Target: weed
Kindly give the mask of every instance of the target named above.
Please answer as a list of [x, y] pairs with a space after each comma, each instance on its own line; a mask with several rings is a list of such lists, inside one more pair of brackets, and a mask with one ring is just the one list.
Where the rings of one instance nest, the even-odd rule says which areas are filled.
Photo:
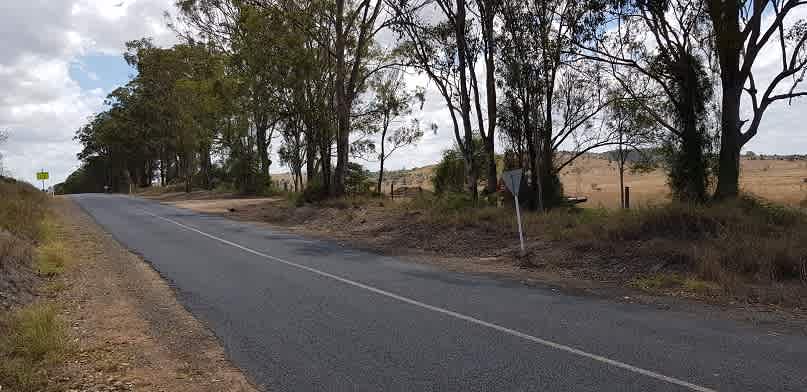
[[38, 273], [42, 276], [53, 276], [61, 274], [64, 270], [66, 257], [66, 249], [63, 243], [59, 241], [49, 241], [49, 242], [40, 246], [37, 250], [36, 266]]
[[0, 320], [0, 356], [7, 358], [0, 363], [0, 384], [14, 390], [23, 392], [41, 390], [47, 381], [46, 369], [52, 366], [60, 360], [72, 349], [65, 327], [57, 316], [56, 308], [49, 304], [32, 304], [14, 313], [4, 320]]

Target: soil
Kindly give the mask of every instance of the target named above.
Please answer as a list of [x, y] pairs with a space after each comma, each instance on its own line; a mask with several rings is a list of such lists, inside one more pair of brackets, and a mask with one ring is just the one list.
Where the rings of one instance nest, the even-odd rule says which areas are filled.
[[32, 267], [32, 253], [30, 244], [24, 243], [25, 241], [0, 229], [0, 312], [8, 311], [13, 307], [28, 303], [35, 297], [35, 288], [40, 280]]
[[[626, 302], [651, 304], [660, 308], [695, 312], [708, 317], [714, 316], [744, 321], [792, 332], [807, 334], [807, 313], [804, 309], [765, 303], [751, 303], [725, 295], [721, 291], [695, 292], [675, 288], [655, 290], [640, 290], [632, 287], [632, 280], [649, 272], [667, 270], [664, 265], [654, 265], [644, 260], [643, 249], [653, 247], [653, 243], [635, 244], [636, 249], [624, 259], [554, 241], [530, 238], [525, 256], [520, 255], [516, 231], [503, 233], [500, 227], [483, 223], [458, 226], [450, 222], [442, 223], [424, 219], [424, 212], [402, 208], [390, 208], [389, 201], [357, 203], [346, 202], [333, 207], [307, 205], [296, 209], [283, 199], [205, 199], [201, 201], [187, 200], [166, 202], [174, 206], [267, 226], [312, 237], [335, 241], [359, 248], [459, 272], [491, 274], [529, 284], [548, 285], [560, 290]], [[800, 293], [805, 287], [798, 287]]]
[[65, 274], [52, 283], [65, 287], [50, 296], [59, 304], [77, 348], [55, 379], [51, 380], [52, 390], [67, 391], [238, 391], [249, 392], [258, 390], [228, 360], [223, 349], [213, 334], [178, 303], [171, 288], [144, 260], [126, 250], [73, 203], [67, 199], [56, 199], [54, 208], [63, 226], [63, 239], [68, 245], [73, 263]]

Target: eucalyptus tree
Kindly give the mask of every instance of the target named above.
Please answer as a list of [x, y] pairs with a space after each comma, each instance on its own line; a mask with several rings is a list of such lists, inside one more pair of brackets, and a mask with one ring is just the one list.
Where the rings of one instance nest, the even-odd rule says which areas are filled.
[[707, 200], [711, 169], [708, 154], [713, 139], [714, 119], [711, 105], [714, 95], [714, 81], [709, 73], [712, 57], [710, 38], [711, 30], [707, 20], [705, 6], [702, 2], [693, 0], [649, 1], [620, 1], [613, 2], [608, 12], [616, 22], [585, 50], [584, 55], [609, 64], [614, 84], [623, 91], [666, 132], [667, 167], [673, 195], [678, 199], [701, 202]]
[[[284, 78], [283, 57], [278, 51], [279, 44], [275, 41], [284, 39], [290, 28], [284, 14], [275, 8], [254, 7], [242, 0], [179, 0], [175, 3], [181, 12], [182, 26], [191, 26], [190, 30], [180, 32], [185, 41], [190, 44], [200, 41], [226, 55], [228, 62], [228, 72], [239, 80], [242, 110], [250, 115], [250, 127], [254, 129], [254, 137], [258, 160], [258, 170], [264, 180], [268, 180], [271, 163], [269, 156], [269, 151], [274, 129], [279, 120], [279, 115], [275, 110], [278, 106], [278, 93], [276, 87], [280, 78]], [[171, 25], [177, 30], [177, 25]]]
[[427, 75], [445, 101], [451, 119], [457, 147], [464, 161], [466, 187], [475, 201], [478, 197], [478, 174], [475, 162], [474, 134], [472, 129], [471, 106], [471, 92], [468, 72], [469, 68], [474, 66], [475, 54], [469, 50], [468, 39], [468, 23], [465, 0], [399, 0], [389, 2], [394, 15], [391, 27], [398, 34], [399, 40], [398, 54], [403, 57], [409, 59], [408, 65]]
[[[529, 203], [534, 207], [553, 206], [561, 203], [562, 189], [559, 178], [560, 171], [584, 153], [614, 143], [613, 134], [596, 125], [602, 122], [602, 112], [608, 106], [607, 85], [603, 79], [603, 69], [598, 63], [579, 58], [578, 51], [581, 43], [590, 41], [603, 23], [602, 1], [594, 0], [573, 1], [559, 0], [540, 0], [524, 1], [504, 0], [501, 6], [500, 65], [499, 77], [505, 99], [503, 118], [518, 122], [511, 125], [500, 121], [501, 127], [508, 128], [503, 134], [525, 144], [523, 148], [529, 155], [530, 183], [533, 193]], [[560, 151], [572, 149], [571, 155]]]
[[[738, 196], [739, 184], [740, 152], [743, 146], [756, 136], [765, 113], [771, 104], [781, 101], [791, 102], [793, 99], [807, 95], [802, 85], [807, 67], [807, 22], [802, 16], [807, 2], [800, 0], [704, 0], [709, 19], [713, 25], [715, 48], [719, 59], [722, 100], [721, 105], [720, 161], [716, 197], [729, 198]], [[764, 53], [771, 53], [779, 64], [769, 78], [756, 79], [767, 59]], [[750, 119], [741, 118], [743, 96], [751, 101]]]
[[412, 106], [419, 99], [422, 105], [424, 95], [423, 91], [410, 92], [406, 90], [405, 74], [398, 69], [379, 73], [370, 83], [373, 95], [368, 107], [372, 119], [370, 126], [373, 132], [379, 134], [378, 150], [379, 171], [377, 182], [376, 192], [381, 194], [385, 163], [388, 158], [396, 151], [404, 147], [417, 143], [423, 135], [419, 120], [409, 118], [412, 112]]

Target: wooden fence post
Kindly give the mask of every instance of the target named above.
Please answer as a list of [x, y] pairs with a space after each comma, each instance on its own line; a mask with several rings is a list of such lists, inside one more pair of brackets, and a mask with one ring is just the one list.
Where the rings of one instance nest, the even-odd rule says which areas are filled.
[[627, 209], [631, 208], [630, 207], [630, 187], [625, 187], [625, 193], [624, 191], [625, 197], [625, 204], [623, 207]]

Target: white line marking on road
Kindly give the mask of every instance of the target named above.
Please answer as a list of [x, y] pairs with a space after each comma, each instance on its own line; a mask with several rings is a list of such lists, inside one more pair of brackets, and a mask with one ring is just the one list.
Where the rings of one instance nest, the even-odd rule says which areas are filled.
[[351, 280], [323, 271], [266, 254], [202, 231], [174, 220], [157, 215], [145, 210], [139, 209], [147, 214], [209, 238], [234, 247], [249, 253], [325, 277], [393, 299], [422, 308], [446, 315], [524, 339], [542, 345], [573, 354], [672, 384], [684, 387], [699, 392], [717, 392], [716, 390], [705, 387], [615, 360], [531, 335], [496, 324], [436, 306], [431, 305], [358, 282]]

